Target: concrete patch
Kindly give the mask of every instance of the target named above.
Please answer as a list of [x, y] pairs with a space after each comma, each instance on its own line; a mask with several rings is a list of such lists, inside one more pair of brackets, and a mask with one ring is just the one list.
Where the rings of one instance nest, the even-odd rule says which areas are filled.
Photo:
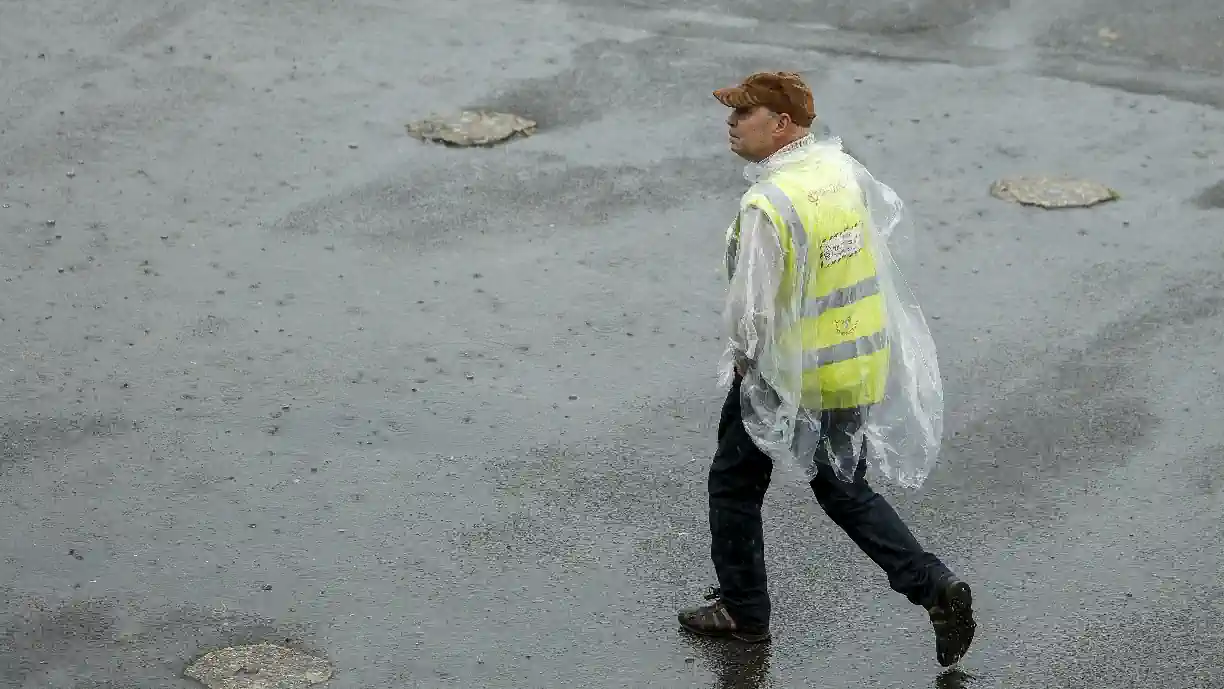
[[538, 125], [535, 121], [510, 113], [475, 111], [464, 111], [456, 115], [433, 117], [407, 124], [408, 134], [424, 141], [436, 141], [447, 145], [464, 147], [477, 146], [487, 146], [534, 134]]
[[211, 689], [299, 689], [328, 681], [332, 675], [332, 670], [327, 661], [317, 657], [272, 644], [263, 643], [246, 646], [227, 647], [208, 653], [190, 665], [185, 672], [185, 676], [200, 682]]
[[1098, 183], [1089, 180], [1040, 176], [1041, 177], [1021, 177], [999, 180], [992, 185], [990, 191], [992, 195], [1003, 200], [1050, 209], [1088, 207], [1118, 199], [1119, 195], [1116, 191]]

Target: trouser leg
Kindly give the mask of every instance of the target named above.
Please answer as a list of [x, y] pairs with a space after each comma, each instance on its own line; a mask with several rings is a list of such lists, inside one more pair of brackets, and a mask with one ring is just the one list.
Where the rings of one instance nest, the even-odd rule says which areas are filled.
[[834, 457], [845, 457], [847, 452], [857, 454], [857, 469], [852, 483], [837, 477], [825, 457], [818, 456], [818, 473], [811, 486], [819, 503], [832, 520], [847, 533], [860, 549], [886, 573], [891, 587], [909, 599], [913, 604], [928, 607], [935, 603], [940, 582], [952, 573], [935, 555], [925, 551], [890, 504], [870, 487], [865, 478], [866, 468], [867, 439], [857, 432], [863, 423], [859, 411], [839, 410], [824, 414], [825, 436], [818, 454], [830, 454]]
[[724, 404], [719, 427], [718, 447], [710, 469], [708, 481], [712, 560], [717, 573], [722, 600], [737, 623], [744, 628], [768, 626], [771, 611], [767, 586], [761, 508], [771, 478], [772, 460], [758, 449], [743, 426], [740, 405], [740, 382], [737, 376]]

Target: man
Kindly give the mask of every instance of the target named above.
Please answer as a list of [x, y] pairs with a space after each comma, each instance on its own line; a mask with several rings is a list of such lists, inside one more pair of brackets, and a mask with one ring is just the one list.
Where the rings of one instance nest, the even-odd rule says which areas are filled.
[[711, 553], [719, 584], [708, 597], [712, 604], [680, 611], [679, 623], [690, 632], [751, 642], [768, 641], [771, 604], [767, 589], [761, 509], [776, 457], [789, 457], [807, 468], [811, 487], [821, 507], [887, 575], [892, 588], [928, 611], [935, 632], [937, 660], [945, 667], [958, 662], [968, 649], [975, 631], [970, 588], [935, 556], [925, 551], [890, 505], [866, 483], [867, 419], [889, 397], [889, 351], [905, 344], [892, 342], [889, 317], [882, 294], [890, 283], [878, 280], [880, 254], [867, 232], [869, 191], [837, 139], [821, 139], [809, 133], [815, 119], [812, 94], [797, 73], [756, 73], [737, 86], [713, 92], [716, 99], [732, 110], [728, 120], [730, 149], [749, 163], [744, 174], [753, 185], [742, 197], [740, 212], [728, 233], [727, 265], [730, 281], [726, 314], [732, 384], [721, 414], [717, 448], [709, 474]]

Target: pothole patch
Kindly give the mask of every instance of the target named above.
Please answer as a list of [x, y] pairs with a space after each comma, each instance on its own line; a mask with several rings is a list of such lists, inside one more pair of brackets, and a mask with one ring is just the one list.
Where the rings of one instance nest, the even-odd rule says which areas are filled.
[[408, 134], [423, 141], [432, 141], [455, 147], [491, 146], [517, 138], [530, 136], [536, 132], [537, 123], [533, 120], [511, 113], [476, 110], [466, 110], [452, 115], [437, 115], [406, 125]]
[[1048, 209], [1079, 208], [1091, 207], [1106, 202], [1117, 200], [1121, 196], [1118, 192], [1104, 185], [1090, 180], [1067, 177], [1043, 176], [1029, 176], [1002, 179], [993, 183], [990, 188], [991, 195], [1002, 200]]
[[292, 649], [267, 643], [249, 645], [228, 647], [213, 651], [199, 658], [186, 668], [184, 675], [202, 684], [209, 689], [302, 689], [331, 680], [333, 670], [325, 659]]

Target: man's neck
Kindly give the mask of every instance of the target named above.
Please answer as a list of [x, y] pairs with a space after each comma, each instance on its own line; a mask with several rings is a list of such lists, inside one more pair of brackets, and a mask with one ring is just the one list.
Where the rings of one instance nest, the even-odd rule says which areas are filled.
[[760, 162], [764, 162], [800, 147], [809, 141], [811, 135], [807, 132], [803, 132], [795, 136], [781, 146], [775, 151]]
[[754, 181], [764, 174], [777, 162], [789, 154], [811, 143], [814, 139], [810, 133], [806, 133], [791, 141], [760, 161], [751, 162], [745, 167], [744, 176], [750, 181]]

